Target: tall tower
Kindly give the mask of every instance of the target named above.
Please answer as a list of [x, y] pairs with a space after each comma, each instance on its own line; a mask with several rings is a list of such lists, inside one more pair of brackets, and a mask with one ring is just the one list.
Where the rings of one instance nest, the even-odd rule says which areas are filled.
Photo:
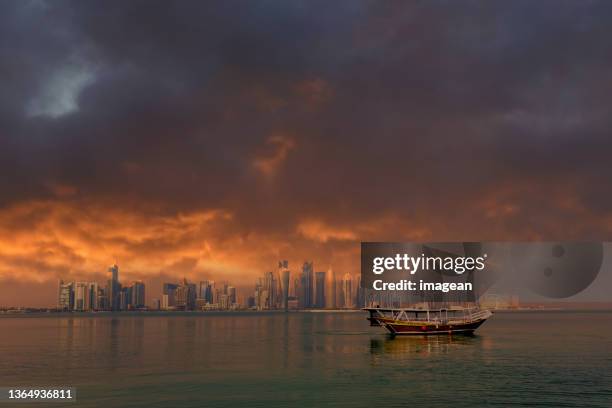
[[73, 303], [73, 309], [79, 311], [84, 311], [97, 310], [98, 306], [98, 284], [95, 282], [75, 282], [73, 288], [73, 292], [74, 296]]
[[312, 307], [314, 303], [313, 294], [313, 262], [306, 261], [303, 265], [300, 283], [301, 290], [300, 295], [301, 304], [303, 308], [308, 308]]
[[195, 309], [197, 294], [197, 286], [193, 283], [189, 283], [185, 277], [182, 283], [177, 286], [175, 290], [176, 307], [180, 310], [193, 310]]
[[326, 307], [333, 309], [337, 308], [336, 279], [334, 270], [330, 267], [327, 272], [326, 279]]
[[145, 304], [145, 284], [141, 281], [136, 281], [132, 283], [131, 297], [130, 302], [134, 309], [139, 309], [144, 308]]
[[202, 299], [207, 303], [211, 304], [213, 303], [214, 281], [205, 280], [200, 282], [199, 292], [198, 294], [198, 298]]
[[165, 310], [174, 309], [176, 306], [176, 292], [179, 285], [172, 283], [164, 283], [162, 287], [162, 291], [161, 308]]
[[342, 288], [344, 300], [344, 308], [354, 308], [354, 298], [353, 293], [352, 276], [348, 273], [346, 273], [342, 282]]
[[72, 310], [74, 306], [74, 283], [72, 282], [64, 283], [63, 280], [59, 280], [58, 303], [58, 308], [64, 310]]
[[326, 297], [325, 288], [326, 280], [325, 275], [326, 277], [326, 272], [323, 271], [315, 273], [315, 307], [320, 308], [326, 308]]
[[89, 283], [88, 292], [88, 304], [89, 310], [98, 310], [99, 308], [99, 286], [97, 282], [91, 282]]
[[290, 282], [290, 272], [288, 268], [288, 263], [287, 259], [282, 261], [279, 261], [278, 266], [279, 276], [281, 287], [281, 292], [283, 309], [286, 311], [288, 310], [289, 286]]
[[273, 309], [277, 308], [278, 302], [278, 295], [279, 297], [278, 288], [279, 284], [278, 283], [278, 279], [276, 275], [271, 271], [266, 274], [266, 288], [265, 288], [268, 292], [268, 308]]
[[121, 288], [119, 282], [119, 268], [116, 263], [108, 268], [108, 281], [107, 286], [108, 302], [109, 310], [114, 311], [120, 310], [120, 296]]
[[108, 277], [110, 278], [114, 281], [118, 281], [118, 277], [119, 269], [117, 264], [113, 264], [115, 265], [110, 266], [108, 270], [110, 276]]
[[237, 303], [237, 294], [236, 287], [232, 286], [228, 286], [228, 291], [227, 296], [228, 294], [228, 299], [230, 306]]

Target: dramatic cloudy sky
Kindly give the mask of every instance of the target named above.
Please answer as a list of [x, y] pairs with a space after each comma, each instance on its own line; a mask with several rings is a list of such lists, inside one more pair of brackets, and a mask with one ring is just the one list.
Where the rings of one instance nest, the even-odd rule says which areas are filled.
[[585, 1], [380, 1], [179, 1], [7, 1], [0, 2], [0, 304], [55, 304], [57, 279], [102, 279], [108, 263], [119, 262], [122, 280], [144, 278], [150, 285], [149, 297], [157, 295], [162, 279], [226, 279], [245, 287], [282, 257], [290, 260], [293, 271], [304, 259], [313, 259], [317, 270], [332, 266], [339, 274], [358, 273], [359, 240], [469, 240], [612, 239], [612, 108], [612, 3]]

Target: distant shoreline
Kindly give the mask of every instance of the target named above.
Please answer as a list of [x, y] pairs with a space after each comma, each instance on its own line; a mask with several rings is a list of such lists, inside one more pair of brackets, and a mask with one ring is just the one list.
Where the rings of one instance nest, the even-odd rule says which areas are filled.
[[20, 310], [0, 311], [0, 317], [23, 316], [54, 316], [69, 317], [90, 316], [94, 317], [99, 316], [140, 316], [157, 315], [170, 316], [174, 315], [179, 316], [202, 315], [225, 314], [231, 315], [232, 314], [272, 314], [295, 313], [349, 313], [362, 312], [362, 309], [316, 309], [284, 310], [273, 309], [271, 310], [251, 310], [247, 309], [233, 310], [210, 310], [204, 311], [200, 310], [188, 311], [164, 310], [145, 310], [123, 311], [66, 311], [40, 310], [31, 309], [27, 310]]
[[[239, 310], [193, 311], [129, 311], [113, 312], [109, 311], [95, 312], [49, 312], [45, 311], [11, 312], [0, 312], [0, 318], [39, 317], [83, 318], [110, 317], [114, 318], [121, 317], [183, 317], [196, 316], [200, 317], [224, 315], [229, 316], [268, 315], [285, 314], [296, 314], [307, 313], [311, 314], [328, 313], [364, 313], [359, 309], [313, 309], [309, 310]], [[503, 309], [491, 310], [494, 314], [551, 313], [612, 313], [612, 308], [524, 308], [522, 309]]]

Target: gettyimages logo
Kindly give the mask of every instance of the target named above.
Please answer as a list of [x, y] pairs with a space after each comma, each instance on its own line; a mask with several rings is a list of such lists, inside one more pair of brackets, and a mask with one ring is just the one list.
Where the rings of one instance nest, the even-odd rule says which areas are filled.
[[521, 288], [549, 298], [565, 298], [578, 294], [589, 286], [599, 274], [602, 266], [605, 248], [612, 247], [609, 243], [595, 242], [471, 242], [449, 243], [413, 243], [363, 242], [361, 246], [361, 286], [366, 289], [380, 290], [402, 290], [421, 291], [434, 290], [446, 292], [454, 290], [469, 291], [476, 298], [498, 283], [509, 282], [516, 288]]
[[445, 257], [437, 256], [433, 257], [422, 254], [418, 257], [413, 257], [406, 253], [401, 254], [397, 254], [393, 257], [374, 257], [372, 264], [373, 264], [372, 271], [375, 274], [381, 274], [386, 270], [404, 270], [413, 275], [419, 270], [435, 270], [448, 272], [452, 271], [459, 275], [463, 274], [467, 271], [482, 270], [485, 268], [485, 262], [487, 254], [475, 258], [473, 257], [449, 256]]

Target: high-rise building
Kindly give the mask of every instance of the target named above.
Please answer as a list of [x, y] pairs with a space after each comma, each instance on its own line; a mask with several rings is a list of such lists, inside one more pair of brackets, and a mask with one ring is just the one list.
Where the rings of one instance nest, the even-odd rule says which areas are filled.
[[97, 304], [97, 310], [107, 310], [109, 309], [108, 302], [108, 298], [106, 292], [106, 288], [104, 287], [98, 287]]
[[298, 299], [302, 308], [309, 308], [314, 305], [313, 292], [313, 262], [309, 262], [305, 261], [303, 265], [301, 274], [300, 279], [300, 291], [298, 295]]
[[339, 308], [344, 308], [345, 306], [345, 301], [343, 283], [344, 281], [342, 275], [335, 273], [335, 281], [336, 307]]
[[301, 279], [301, 274], [300, 274], [294, 278], [292, 287], [290, 291], [290, 297], [298, 298], [301, 292], [301, 287], [300, 283]]
[[318, 308], [325, 308], [326, 306], [325, 286], [326, 282], [325, 275], [326, 277], [326, 272], [322, 271], [315, 273], [315, 302], [314, 306]]
[[212, 292], [212, 297], [214, 301], [214, 303], [218, 305], [220, 300], [219, 300], [221, 295], [227, 295], [228, 293], [228, 288], [229, 286], [227, 282], [220, 282], [222, 283], [217, 283], [211, 288]]
[[264, 309], [273, 309], [277, 307], [277, 282], [275, 276], [273, 272], [266, 272], [264, 275], [264, 283], [263, 288], [267, 295], [264, 301]]
[[176, 290], [178, 286], [177, 284], [169, 283], [164, 283], [162, 287], [162, 298], [161, 305], [162, 309], [166, 310], [173, 309], [176, 305]]
[[278, 303], [284, 310], [288, 310], [289, 287], [290, 281], [290, 272], [288, 268], [288, 260], [283, 260], [278, 262], [278, 270], [279, 294], [279, 299]]
[[176, 308], [179, 310], [189, 310], [188, 307], [189, 288], [187, 284], [183, 285], [178, 285], [178, 286], [175, 292], [176, 302]]
[[171, 304], [171, 300], [169, 295], [167, 294], [162, 294], [162, 297], [160, 303], [160, 309], [165, 310], [170, 310], [174, 308], [174, 304]]
[[141, 309], [145, 307], [145, 284], [141, 281], [134, 281], [131, 286], [131, 296], [130, 303], [133, 309]]
[[257, 310], [262, 310], [264, 307], [264, 293], [262, 280], [263, 279], [259, 278], [256, 283], [254, 293], [254, 305]]
[[230, 307], [230, 302], [229, 295], [227, 294], [222, 294], [219, 296], [219, 300], [218, 305], [220, 309], [225, 310], [229, 309]]
[[353, 291], [352, 276], [348, 273], [346, 273], [342, 282], [342, 288], [344, 303], [344, 308], [354, 308], [354, 296]]
[[357, 281], [355, 287], [353, 291], [355, 295], [355, 301], [354, 306], [359, 308], [361, 307], [365, 307], [365, 292], [363, 288], [361, 286], [361, 275], [357, 275]]
[[214, 300], [213, 298], [214, 290], [214, 281], [210, 281], [206, 280], [207, 281], [201, 281], [199, 284], [198, 297], [199, 299], [203, 299], [206, 303], [212, 304]]
[[256, 307], [255, 297], [253, 296], [248, 296], [246, 300], [246, 304], [247, 308], [252, 308]]
[[337, 308], [336, 282], [335, 271], [330, 267], [327, 272], [326, 279], [326, 307], [332, 309]]
[[74, 309], [74, 283], [70, 282], [64, 283], [63, 280], [59, 280], [58, 303], [58, 308], [66, 311]]
[[88, 282], [76, 282], [74, 288], [74, 310], [79, 311], [83, 311], [87, 310], [86, 307], [88, 287]]
[[123, 287], [119, 293], [119, 309], [117, 310], [125, 311], [129, 309], [130, 309], [131, 303], [130, 305], [131, 297], [131, 287]]
[[74, 297], [74, 302], [73, 306], [74, 310], [79, 311], [89, 311], [98, 309], [98, 284], [95, 282], [77, 282], [73, 283]]
[[120, 298], [121, 286], [119, 282], [119, 269], [118, 265], [114, 264], [108, 268], [107, 294], [108, 297], [109, 309], [113, 311], [120, 310]]
[[266, 272], [257, 281], [254, 294], [255, 306], [258, 310], [276, 309], [279, 305], [276, 299], [278, 299], [278, 284], [273, 272]]
[[100, 310], [100, 300], [99, 298], [100, 288], [97, 282], [92, 282], [90, 283], [89, 292], [90, 302], [89, 304], [90, 310]]
[[227, 293], [229, 299], [228, 300], [230, 305], [236, 304], [237, 302], [237, 295], [236, 288], [232, 286], [228, 286]]
[[185, 278], [182, 283], [178, 285], [175, 291], [176, 303], [177, 309], [182, 310], [194, 310], [196, 305], [196, 300], [197, 296], [196, 289], [196, 285], [188, 282]]

